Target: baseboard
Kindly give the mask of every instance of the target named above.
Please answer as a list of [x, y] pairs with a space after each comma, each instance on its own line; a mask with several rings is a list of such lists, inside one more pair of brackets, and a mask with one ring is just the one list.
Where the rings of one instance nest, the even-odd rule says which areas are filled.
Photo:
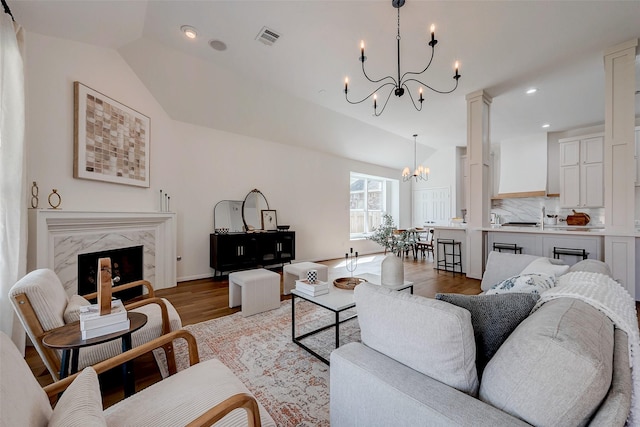
[[197, 275], [186, 276], [178, 277], [177, 279], [177, 283], [196, 280], [211, 278], [215, 278], [214, 274], [199, 274]]

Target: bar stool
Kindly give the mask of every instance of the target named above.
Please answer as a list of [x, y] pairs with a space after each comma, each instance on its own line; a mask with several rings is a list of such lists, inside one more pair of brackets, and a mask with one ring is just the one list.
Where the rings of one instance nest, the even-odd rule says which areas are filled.
[[442, 270], [450, 272], [455, 276], [456, 272], [462, 274], [462, 269], [461, 242], [453, 239], [439, 239], [437, 241], [437, 259], [436, 268], [438, 271]]
[[522, 247], [518, 246], [515, 244], [494, 242], [493, 245], [493, 250], [495, 251], [502, 252], [502, 250], [513, 251], [513, 253], [518, 254], [522, 254]]
[[560, 255], [571, 255], [580, 257], [584, 260], [588, 258], [589, 253], [585, 249], [569, 248], [554, 247], [553, 254], [555, 259], [560, 259]]

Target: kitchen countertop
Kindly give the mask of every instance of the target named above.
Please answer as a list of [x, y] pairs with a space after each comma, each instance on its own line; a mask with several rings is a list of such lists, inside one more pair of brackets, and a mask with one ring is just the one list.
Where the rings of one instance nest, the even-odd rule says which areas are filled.
[[555, 226], [545, 225], [543, 229], [539, 226], [527, 226], [523, 227], [509, 226], [494, 225], [487, 228], [482, 228], [483, 231], [500, 232], [511, 232], [537, 234], [560, 234], [583, 235], [604, 235], [604, 227], [592, 226]]

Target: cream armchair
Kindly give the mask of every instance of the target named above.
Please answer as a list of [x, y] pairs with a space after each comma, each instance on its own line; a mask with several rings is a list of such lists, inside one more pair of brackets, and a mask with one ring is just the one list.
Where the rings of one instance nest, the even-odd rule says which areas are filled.
[[[42, 339], [45, 334], [70, 322], [77, 321], [80, 306], [89, 303], [85, 299], [76, 295], [69, 298], [57, 275], [51, 269], [38, 269], [27, 274], [10, 289], [9, 297], [16, 312], [29, 337], [54, 380], [60, 379], [61, 352], [47, 347], [43, 344]], [[132, 334], [132, 345], [135, 347], [182, 327], [181, 320], [176, 310], [167, 300], [155, 297], [151, 284], [147, 281], [139, 281], [114, 287], [113, 292], [143, 285], [148, 289], [147, 298], [125, 306], [127, 310], [144, 313], [148, 319], [146, 325]], [[114, 340], [103, 344], [82, 348], [79, 353], [78, 368], [80, 370], [122, 353], [120, 340]], [[163, 346], [166, 356], [169, 373], [176, 373], [175, 363], [171, 341]], [[89, 298], [96, 298], [96, 293], [85, 296]]]
[[[6, 334], [0, 332], [0, 427], [27, 426], [137, 426], [148, 425], [156, 427], [209, 426], [217, 422], [216, 426], [275, 426], [274, 422], [266, 411], [225, 365], [214, 359], [200, 363], [195, 338], [184, 329], [163, 336], [50, 385], [42, 389], [19, 352]], [[97, 374], [104, 372], [154, 349], [162, 347], [176, 339], [184, 339], [188, 342], [190, 367], [151, 386], [103, 411]], [[49, 403], [64, 391], [54, 408]]]

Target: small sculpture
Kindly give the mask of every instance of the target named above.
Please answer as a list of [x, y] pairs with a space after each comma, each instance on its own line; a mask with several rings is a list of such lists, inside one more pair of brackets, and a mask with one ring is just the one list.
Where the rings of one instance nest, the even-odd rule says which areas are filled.
[[[57, 193], [57, 189], [53, 189], [51, 194], [50, 192], [48, 198], [48, 202], [52, 209], [56, 209], [60, 206], [61, 202], [61, 196]], [[53, 202], [52, 200], [53, 197]]]
[[31, 201], [31, 207], [35, 209], [38, 207], [39, 199], [38, 200], [39, 189], [37, 185], [36, 181], [33, 181], [31, 191], [31, 196], [32, 194]]

